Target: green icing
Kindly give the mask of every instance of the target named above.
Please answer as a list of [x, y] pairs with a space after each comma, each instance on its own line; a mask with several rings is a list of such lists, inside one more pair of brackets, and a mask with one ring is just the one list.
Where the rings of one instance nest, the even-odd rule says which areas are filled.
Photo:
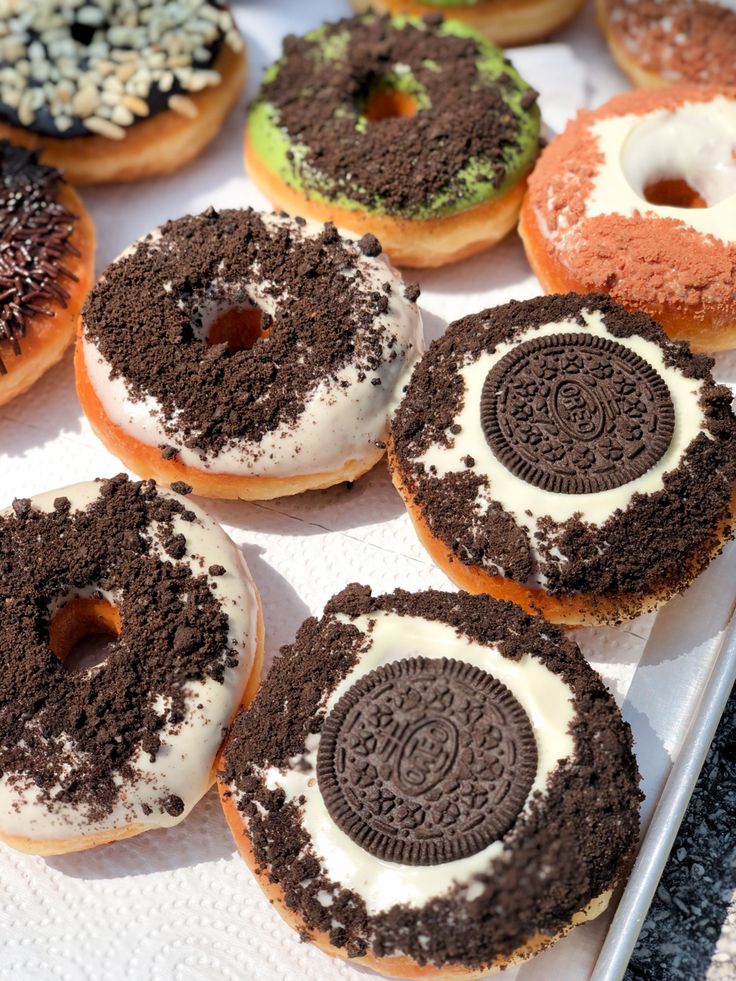
[[[492, 82], [504, 73], [516, 84], [502, 89], [503, 100], [519, 121], [518, 147], [507, 147], [504, 156], [506, 176], [498, 186], [493, 184], [494, 173], [490, 162], [479, 158], [472, 159], [457, 173], [451, 186], [427, 201], [422, 207], [402, 217], [430, 219], [457, 213], [500, 196], [530, 171], [538, 154], [540, 133], [540, 114], [537, 105], [525, 110], [521, 105], [523, 94], [530, 87], [511, 64], [506, 63], [504, 53], [472, 28], [460, 22], [449, 20], [440, 25], [439, 34], [474, 38], [481, 54], [476, 62], [479, 78]], [[323, 173], [313, 170], [306, 161], [309, 147], [292, 141], [280, 124], [279, 110], [259, 95], [251, 107], [247, 125], [248, 137], [252, 150], [285, 184], [317, 201], [354, 211], [368, 211], [365, 205], [332, 186], [334, 182]], [[323, 25], [306, 35], [307, 40], [316, 42], [315, 57], [329, 61], [345, 59], [350, 34], [346, 31], [328, 36], [329, 25]], [[405, 66], [397, 67], [383, 77], [382, 85], [412, 94], [418, 103], [418, 111], [432, 107], [425, 89]], [[424, 31], [423, 21], [408, 15], [397, 15], [390, 19], [397, 30], [409, 25]], [[370, 212], [397, 216], [376, 199]], [[280, 62], [276, 62], [265, 73], [264, 84], [277, 75]], [[356, 132], [363, 132], [369, 123], [364, 115], [357, 114]], [[462, 5], [465, 0], [444, 0], [455, 5]], [[321, 185], [334, 193], [321, 193], [317, 188]], [[308, 191], [303, 175], [307, 177]]]

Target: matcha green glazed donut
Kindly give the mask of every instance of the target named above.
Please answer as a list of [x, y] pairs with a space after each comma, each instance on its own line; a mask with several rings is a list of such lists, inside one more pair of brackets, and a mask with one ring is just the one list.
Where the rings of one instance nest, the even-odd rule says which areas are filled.
[[460, 20], [479, 31], [497, 44], [506, 46], [529, 43], [541, 40], [561, 27], [576, 15], [584, 4], [584, 0], [352, 0], [353, 8], [360, 13], [373, 9], [377, 13], [404, 14], [419, 16], [439, 11]]
[[260, 93], [252, 106], [246, 132], [247, 169], [269, 199], [284, 210], [318, 220], [329, 220], [356, 233], [374, 233], [395, 262], [428, 267], [455, 260], [492, 245], [515, 225], [526, 179], [539, 152], [540, 118], [535, 94], [499, 49], [463, 23], [433, 15], [423, 18], [369, 14], [322, 26], [303, 37], [286, 37], [282, 58], [267, 71]]

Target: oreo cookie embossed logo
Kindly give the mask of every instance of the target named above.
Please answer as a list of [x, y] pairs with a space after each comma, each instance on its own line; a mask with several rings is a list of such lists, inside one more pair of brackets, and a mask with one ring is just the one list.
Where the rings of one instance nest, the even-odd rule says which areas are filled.
[[669, 390], [655, 369], [633, 350], [615, 341], [592, 334], [564, 333], [534, 339], [519, 345], [492, 368], [485, 382], [481, 402], [481, 422], [487, 440], [495, 455], [513, 474], [534, 485], [550, 491], [573, 494], [593, 493], [618, 487], [644, 474], [661, 459], [671, 442], [674, 429], [674, 410]]
[[412, 865], [437, 864], [473, 854], [508, 832], [522, 808], [536, 775], [537, 753], [532, 727], [523, 708], [507, 688], [487, 673], [463, 661], [417, 657], [391, 663], [364, 676], [339, 700], [323, 726], [318, 756], [318, 782], [328, 811], [339, 827], [366, 850], [384, 859]]

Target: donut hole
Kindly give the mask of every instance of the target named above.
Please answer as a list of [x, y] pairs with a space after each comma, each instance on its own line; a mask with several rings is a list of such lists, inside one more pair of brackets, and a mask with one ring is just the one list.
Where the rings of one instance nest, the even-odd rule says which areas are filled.
[[363, 114], [370, 124], [393, 118], [412, 117], [418, 112], [418, 102], [412, 94], [389, 86], [379, 86], [369, 93], [363, 110]]
[[213, 346], [225, 344], [231, 354], [241, 351], [251, 350], [257, 341], [268, 336], [271, 326], [270, 321], [259, 308], [254, 306], [230, 308], [219, 313], [208, 327], [207, 332], [207, 342], [209, 346]]
[[75, 597], [58, 610], [54, 615], [49, 626], [49, 647], [69, 672], [80, 672], [85, 671], [105, 661], [121, 632], [121, 618], [119, 609], [107, 600], [88, 597]]
[[682, 178], [667, 178], [654, 180], [644, 187], [643, 193], [647, 202], [654, 205], [688, 209], [709, 207], [706, 200]]

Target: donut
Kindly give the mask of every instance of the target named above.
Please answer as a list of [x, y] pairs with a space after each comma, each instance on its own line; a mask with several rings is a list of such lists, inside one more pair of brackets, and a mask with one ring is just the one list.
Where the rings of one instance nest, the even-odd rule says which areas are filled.
[[169, 222], [140, 241], [107, 269], [85, 304], [76, 355], [77, 388], [81, 404], [99, 438], [135, 473], [166, 483], [184, 479], [197, 493], [212, 497], [265, 499], [357, 479], [384, 455], [390, 415], [396, 407], [422, 345], [421, 320], [416, 304], [418, 287], [404, 284], [386, 261], [375, 236], [365, 235], [357, 242], [341, 238], [334, 226], [245, 210], [209, 211]]
[[671, 342], [648, 316], [626, 311], [605, 295], [568, 294], [510, 303], [457, 321], [430, 348], [416, 369], [392, 427], [388, 454], [394, 483], [404, 500], [418, 536], [438, 566], [462, 589], [516, 602], [529, 612], [571, 625], [617, 623], [651, 610], [687, 586], [731, 536], [736, 502], [736, 418], [731, 410], [732, 391], [713, 383], [710, 358], [692, 355], [683, 342]]
[[63, 179], [59, 170], [38, 163], [38, 154], [0, 139], [0, 406], [28, 389], [49, 368], [58, 362], [75, 335], [79, 313], [93, 281], [95, 238], [93, 221], [76, 193]]
[[[0, 840], [24, 852], [50, 856], [80, 850], [181, 822], [212, 784], [215, 755], [237, 707], [252, 699], [261, 668], [263, 632], [258, 594], [238, 548], [209, 516], [180, 496], [190, 490], [182, 484], [175, 494], [121, 475], [110, 480], [86, 482], [15, 502], [0, 514], [0, 649]], [[91, 664], [82, 642], [95, 635], [108, 637], [101, 662]]]
[[638, 835], [639, 779], [629, 728], [599, 677], [560, 629], [525, 615], [518, 607], [483, 596], [433, 591], [372, 596], [370, 589], [353, 583], [329, 602], [322, 620], [309, 619], [275, 663], [251, 708], [237, 716], [219, 762], [219, 788], [225, 814], [240, 852], [268, 898], [291, 927], [326, 953], [396, 978], [476, 978], [520, 962], [606, 909], [613, 889], [627, 876]]
[[527, 176], [539, 151], [540, 125], [537, 96], [495, 46], [463, 24], [435, 16], [422, 20], [370, 14], [323, 25], [303, 37], [285, 37], [283, 57], [267, 71], [261, 91], [252, 105], [246, 129], [246, 162], [248, 173], [269, 200], [284, 210], [356, 232], [376, 234], [394, 263], [427, 268], [458, 260], [492, 246], [515, 226]]
[[381, 13], [427, 16], [443, 12], [454, 20], [464, 23], [487, 36], [493, 42], [504, 47], [530, 43], [542, 40], [562, 27], [576, 15], [586, 0], [425, 0], [419, 3], [412, 0], [352, 0], [353, 8], [360, 13], [372, 10]]
[[736, 8], [730, 0], [596, 0], [599, 23], [615, 59], [619, 66], [635, 85], [646, 88], [663, 86], [675, 83], [692, 83], [731, 88], [736, 87], [736, 64], [733, 59], [736, 48]]
[[245, 77], [245, 47], [224, 0], [188, 0], [184, 5], [164, 0], [87, 0], [82, 4], [65, 0], [10, 1], [0, 13], [0, 136], [43, 151], [43, 161], [61, 168], [72, 183], [83, 184], [135, 180], [176, 170], [195, 157], [214, 137], [239, 96]]
[[519, 229], [532, 268], [547, 292], [604, 291], [631, 310], [645, 310], [675, 339], [688, 340], [695, 351], [714, 351], [736, 347], [736, 92], [696, 86], [676, 86], [666, 89], [632, 92], [616, 97], [595, 111], [584, 110], [543, 153], [529, 181], [529, 189], [522, 208]]

